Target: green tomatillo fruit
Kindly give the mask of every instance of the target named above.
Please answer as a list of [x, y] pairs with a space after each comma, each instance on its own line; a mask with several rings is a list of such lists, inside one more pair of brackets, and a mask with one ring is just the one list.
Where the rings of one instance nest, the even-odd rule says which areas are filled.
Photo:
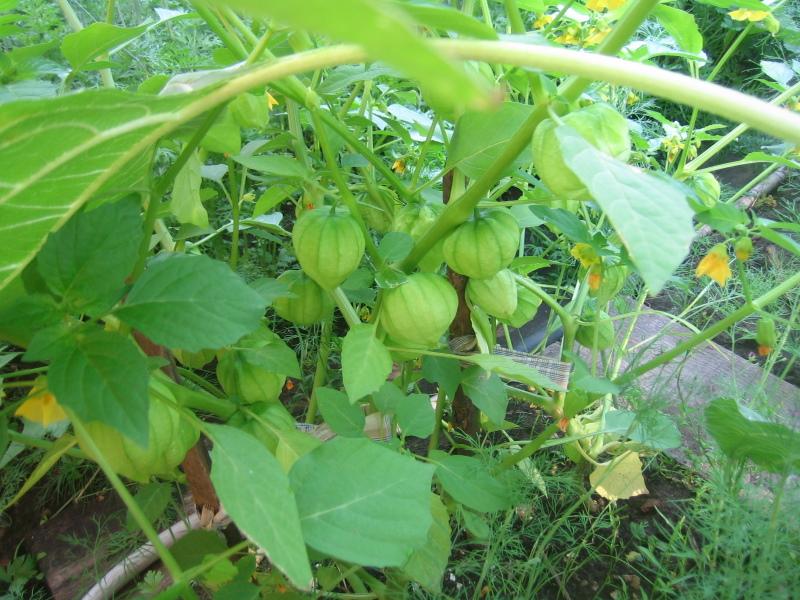
[[[562, 201], [587, 200], [592, 198], [581, 180], [567, 167], [556, 133], [559, 123], [551, 119], [545, 119], [536, 128], [532, 140], [533, 163], [538, 175], [554, 195]], [[627, 161], [630, 156], [631, 141], [626, 119], [610, 106], [603, 103], [596, 103], [566, 115], [560, 120], [575, 130], [588, 142], [600, 151], [621, 161]]]
[[274, 344], [282, 343], [279, 338], [266, 327], [262, 328], [240, 339], [233, 348], [221, 351], [217, 365], [217, 377], [227, 395], [235, 396], [242, 402], [250, 404], [258, 402], [277, 402], [286, 379], [285, 375], [273, 372], [263, 366], [274, 351]]
[[601, 311], [596, 315], [590, 311], [586, 311], [582, 317], [585, 323], [579, 326], [576, 333], [575, 339], [580, 345], [590, 349], [604, 350], [612, 347], [615, 339], [615, 329], [613, 323], [608, 314]]
[[[199, 432], [190, 421], [184, 420], [174, 406], [177, 402], [171, 391], [155, 378], [151, 378], [149, 384], [148, 443], [145, 449], [127, 438], [115, 429], [99, 421], [93, 421], [85, 423], [85, 429], [104, 458], [108, 461], [115, 472], [138, 482], [146, 483], [154, 476], [170, 477], [199, 438]], [[94, 454], [88, 449], [87, 440], [80, 434], [76, 432], [76, 437], [81, 448], [91, 460], [96, 460]]]
[[692, 175], [686, 182], [693, 191], [704, 207], [713, 208], [719, 200], [721, 192], [720, 183], [712, 173], [707, 172], [703, 172]]
[[512, 327], [519, 328], [531, 321], [542, 303], [542, 299], [527, 287], [517, 284], [517, 301], [516, 308], [512, 315], [503, 321]]
[[507, 269], [503, 269], [487, 279], [469, 279], [467, 286], [467, 293], [471, 302], [478, 305], [487, 313], [499, 319], [510, 319], [516, 310], [518, 299], [517, 286], [514, 273]]
[[333, 303], [328, 294], [313, 280], [300, 270], [287, 270], [278, 277], [277, 281], [284, 283], [288, 286], [289, 291], [295, 297], [279, 297], [274, 300], [273, 307], [278, 315], [282, 318], [302, 326], [312, 325], [328, 317], [333, 309]]
[[448, 265], [456, 272], [471, 278], [484, 279], [492, 277], [499, 271], [507, 267], [515, 257], [520, 242], [520, 228], [514, 216], [506, 209], [497, 208], [488, 211], [460, 225], [445, 239], [443, 249], [445, 259]]
[[324, 289], [331, 290], [340, 285], [360, 264], [365, 248], [365, 237], [357, 220], [345, 211], [336, 211], [327, 207], [304, 212], [296, 221], [292, 234], [293, 245], [298, 260], [303, 270]]
[[380, 323], [391, 338], [400, 344], [413, 348], [427, 348], [437, 346], [441, 337], [446, 331], [455, 317], [458, 304], [458, 298], [455, 290], [443, 276], [430, 273], [417, 273], [409, 276], [406, 282], [394, 288], [385, 289], [380, 308]]
[[[415, 243], [429, 231], [443, 210], [444, 205], [431, 203], [409, 203], [395, 212], [394, 219], [391, 230], [408, 234], [412, 237]], [[442, 249], [444, 242], [443, 238], [437, 242], [425, 255], [419, 262], [420, 271], [432, 272], [437, 271], [444, 260]]]

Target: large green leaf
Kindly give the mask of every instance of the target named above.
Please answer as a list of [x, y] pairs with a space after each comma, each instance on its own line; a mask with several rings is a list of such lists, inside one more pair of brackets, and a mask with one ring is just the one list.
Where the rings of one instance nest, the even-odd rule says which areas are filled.
[[37, 259], [38, 269], [52, 291], [63, 299], [67, 306], [75, 313], [89, 313], [99, 317], [119, 300], [124, 289], [124, 281], [136, 261], [140, 242], [143, 234], [139, 203], [135, 197], [118, 202], [104, 205], [96, 209], [77, 214], [61, 229], [49, 237]]
[[39, 332], [32, 341], [25, 360], [49, 360], [48, 385], [60, 404], [72, 410], [83, 421], [100, 421], [116, 429], [139, 445], [146, 447], [148, 442], [148, 365], [145, 357], [128, 337], [105, 331], [95, 326], [83, 326], [74, 331], [53, 328]]
[[339, 435], [350, 437], [360, 437], [364, 435], [365, 415], [360, 405], [351, 404], [345, 394], [337, 390], [324, 387], [316, 389], [320, 411], [326, 423]]
[[395, 409], [398, 424], [402, 430], [404, 434], [417, 437], [424, 438], [428, 436], [433, 432], [435, 424], [435, 412], [431, 402], [430, 397], [425, 394], [412, 394], [405, 397], [396, 404]]
[[684, 194], [667, 181], [621, 162], [599, 151], [569, 126], [561, 125], [555, 130], [566, 165], [581, 181], [605, 213], [622, 240], [632, 260], [651, 293], [658, 293], [675, 270], [685, 258], [695, 233], [692, 220], [693, 212]]
[[[101, 193], [145, 188], [154, 142], [183, 119], [194, 115], [179, 113], [180, 109], [199, 97], [191, 96], [152, 97], [135, 95], [113, 90], [101, 90], [37, 101], [14, 102], [0, 106], [0, 290], [25, 267], [45, 241], [47, 234], [67, 221], [88, 199]], [[114, 190], [103, 186], [113, 178]]]
[[396, 453], [367, 439], [338, 437], [319, 446], [296, 462], [290, 473], [290, 480], [295, 493], [306, 544], [319, 551], [349, 562], [375, 567], [398, 566], [405, 564], [414, 551], [426, 543], [432, 520], [430, 501], [430, 488], [434, 467]]
[[436, 466], [436, 475], [446, 492], [457, 501], [472, 509], [482, 512], [492, 512], [502, 510], [509, 507], [512, 501], [511, 489], [506, 481], [493, 476], [489, 471], [486, 464], [477, 458], [468, 456], [450, 455], [435, 449], [429, 456], [430, 462]]
[[148, 25], [143, 25], [132, 27], [122, 27], [103, 22], [96, 22], [79, 31], [68, 34], [64, 37], [61, 46], [62, 53], [74, 70], [79, 70], [89, 62], [103, 54], [116, 49], [135, 39], [147, 31]]
[[769, 471], [779, 473], [800, 472], [800, 433], [781, 424], [768, 422], [755, 412], [739, 405], [735, 400], [728, 398], [719, 398], [712, 401], [705, 409], [706, 426], [725, 454], [734, 459], [750, 459], [758, 466]]
[[455, 107], [468, 107], [477, 108], [488, 104], [488, 96], [464, 70], [439, 54], [429, 43], [416, 34], [414, 21], [392, 4], [384, 0], [304, 0], [301, 10], [295, 0], [271, 0], [267, 2], [256, 0], [214, 0], [215, 4], [243, 11], [255, 16], [279, 21], [291, 26], [323, 34], [335, 40], [353, 43], [363, 47], [372, 59], [379, 60], [396, 67], [421, 84], [435, 101]]
[[[501, 154], [510, 140], [533, 110], [533, 106], [517, 103], [505, 102], [498, 111], [488, 112], [469, 112], [459, 118], [448, 152], [447, 168], [457, 168], [469, 177], [475, 179], [480, 178], [486, 170]], [[505, 171], [510, 172], [530, 161], [528, 153], [522, 153]]]
[[301, 528], [296, 501], [287, 476], [278, 462], [257, 439], [238, 429], [222, 425], [209, 425], [208, 430], [214, 444], [211, 455], [212, 461], [211, 479], [223, 505], [240, 530], [250, 539], [264, 549], [272, 563], [287, 575], [294, 585], [302, 589], [310, 589], [312, 581], [312, 575]]
[[119, 318], [137, 329], [159, 344], [190, 351], [221, 347], [233, 343], [249, 332], [257, 328], [266, 306], [260, 295], [247, 285], [223, 263], [211, 259], [205, 256], [174, 255], [154, 262], [136, 282], [123, 305], [114, 312]]
[[449, 560], [451, 545], [450, 539], [451, 531], [449, 521], [449, 514], [440, 497], [435, 494], [431, 494], [431, 507], [433, 518], [433, 523], [428, 533], [428, 539], [425, 545], [414, 552], [402, 569], [405, 574], [429, 590], [436, 592], [441, 591], [442, 579]]
[[392, 369], [392, 361], [390, 353], [376, 336], [376, 325], [361, 324], [353, 326], [345, 337], [342, 350], [342, 366], [344, 385], [351, 402], [355, 402], [366, 395], [378, 390], [382, 386]]
[[652, 13], [665, 29], [673, 38], [681, 49], [687, 52], [697, 54], [703, 51], [703, 37], [699, 30], [693, 15], [677, 8], [660, 4], [654, 8]]
[[463, 391], [470, 399], [489, 419], [493, 424], [502, 424], [505, 419], [508, 398], [505, 386], [499, 376], [489, 372], [477, 366], [469, 368], [465, 373], [461, 383]]

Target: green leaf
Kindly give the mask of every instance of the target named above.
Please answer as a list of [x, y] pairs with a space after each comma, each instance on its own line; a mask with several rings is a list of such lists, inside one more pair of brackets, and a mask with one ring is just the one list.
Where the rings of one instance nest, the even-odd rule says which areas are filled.
[[386, 381], [379, 390], [374, 393], [372, 397], [376, 407], [382, 414], [393, 414], [397, 411], [397, 406], [406, 398], [405, 394], [398, 388], [396, 384], [390, 381]]
[[479, 512], [495, 512], [509, 507], [512, 502], [512, 495], [511, 490], [507, 482], [492, 476], [486, 464], [477, 458], [468, 456], [450, 455], [435, 449], [429, 456], [430, 462], [436, 466], [436, 475], [446, 492], [458, 502]]
[[582, 181], [607, 216], [622, 240], [632, 261], [644, 280], [651, 294], [658, 293], [686, 256], [695, 233], [692, 220], [693, 212], [682, 192], [666, 181], [621, 162], [600, 152], [568, 126], [562, 125], [555, 129], [567, 167]]
[[435, 424], [435, 412], [431, 404], [430, 397], [424, 394], [411, 394], [396, 404], [395, 411], [398, 423], [404, 434], [417, 437], [424, 438], [432, 434]]
[[136, 262], [142, 233], [142, 223], [138, 199], [131, 198], [111, 204], [106, 204], [90, 211], [84, 211], [76, 215], [61, 229], [49, 237], [37, 259], [38, 269], [52, 291], [63, 299], [72, 312], [101, 316], [121, 298], [125, 286], [124, 281]]
[[[98, 90], [50, 99], [9, 103], [0, 106], [0, 218], [0, 290], [25, 267], [43, 244], [48, 233], [60, 227], [91, 197], [143, 188], [150, 168], [153, 145], [161, 136], [179, 124], [202, 111], [196, 95], [142, 96], [114, 90]], [[195, 113], [179, 110], [194, 101]]]
[[307, 179], [305, 178], [310, 178], [310, 174], [304, 164], [296, 159], [291, 157], [278, 155], [265, 155], [253, 156], [237, 155], [230, 158], [247, 168], [262, 173], [278, 177]]
[[545, 206], [529, 205], [530, 211], [544, 222], [551, 226], [555, 226], [559, 230], [568, 238], [575, 242], [592, 243], [592, 237], [584, 223], [575, 215], [563, 209], [553, 209]]
[[459, 364], [457, 360], [441, 357], [437, 357], [428, 355], [423, 358], [423, 363], [421, 372], [424, 378], [431, 383], [436, 383], [444, 391], [448, 398], [452, 399], [455, 395], [457, 388], [461, 381], [462, 373]]
[[51, 296], [43, 294], [23, 295], [17, 296], [5, 303], [5, 292], [13, 289], [13, 285], [3, 291], [4, 298], [0, 301], [0, 340], [12, 343], [21, 347], [27, 347], [35, 334], [39, 331], [55, 325], [62, 319], [64, 315]]
[[754, 10], [760, 10], [769, 12], [770, 8], [766, 5], [758, 0], [697, 0], [698, 3], [725, 9], [742, 8], [746, 8]]
[[204, 229], [209, 226], [208, 215], [202, 203], [200, 191], [202, 181], [201, 170], [203, 165], [198, 152], [194, 151], [175, 178], [171, 195], [170, 210], [180, 223], [188, 223]]
[[[8, 428], [8, 420], [4, 414], [0, 419], [0, 458], [4, 455], [8, 446], [10, 442], [10, 438]], [[0, 377], [0, 384], [2, 384], [2, 380]]]
[[351, 402], [355, 402], [366, 395], [378, 390], [386, 380], [392, 369], [392, 361], [390, 353], [376, 336], [376, 325], [359, 324], [350, 329], [344, 339], [342, 350], [342, 366], [344, 385]]
[[631, 440], [642, 444], [656, 450], [665, 450], [681, 446], [682, 438], [676, 424], [670, 417], [654, 410], [648, 410], [638, 413], [622, 410], [612, 410], [606, 413], [605, 422], [605, 431], [609, 433], [617, 433], [626, 437]]
[[419, 23], [434, 29], [458, 33], [482, 39], [494, 40], [498, 38], [496, 31], [491, 27], [471, 16], [451, 7], [431, 4], [424, 4], [394, 1], [394, 6], [407, 14]]
[[251, 540], [265, 550], [271, 563], [283, 572], [294, 585], [302, 589], [310, 589], [312, 582], [312, 574], [303, 538], [296, 500], [288, 478], [277, 461], [258, 440], [238, 429], [222, 425], [207, 425], [208, 431], [214, 445], [211, 454], [212, 461], [211, 480], [224, 507], [239, 529]]
[[296, 462], [289, 476], [296, 496], [305, 541], [311, 547], [330, 556], [365, 566], [385, 567], [404, 565], [413, 552], [425, 545], [431, 524], [430, 489], [434, 467], [396, 453], [367, 439], [337, 437], [319, 446]]
[[693, 15], [682, 10], [669, 6], [663, 4], [659, 4], [653, 9], [652, 13], [667, 32], [675, 41], [681, 49], [689, 53], [697, 54], [703, 51], [703, 37], [699, 30]]
[[61, 51], [72, 67], [76, 71], [102, 54], [111, 52], [122, 47], [127, 43], [135, 39], [147, 31], [148, 25], [126, 28], [103, 22], [95, 22], [81, 30], [73, 33], [67, 34], [64, 38], [61, 45]]
[[[530, 115], [533, 109], [530, 105], [506, 102], [495, 112], [469, 112], [459, 118], [448, 152], [447, 169], [455, 168], [473, 179], [478, 179], [485, 173], [487, 168], [500, 156], [511, 138]], [[505, 170], [507, 174], [531, 160], [524, 152]]]
[[800, 256], [800, 244], [792, 238], [789, 237], [765, 225], [761, 225], [758, 229], [760, 236], [789, 252], [795, 254], [796, 256]]
[[459, 357], [462, 361], [478, 365], [484, 369], [498, 374], [503, 378], [532, 386], [555, 390], [560, 390], [562, 389], [544, 375], [533, 368], [525, 364], [519, 363], [505, 356], [488, 354], [472, 354]]
[[258, 327], [266, 306], [260, 295], [247, 285], [224, 264], [204, 256], [173, 255], [154, 262], [135, 283], [124, 304], [114, 312], [120, 319], [139, 330], [155, 342], [173, 348], [196, 351], [208, 348], [218, 348], [234, 342]]
[[708, 225], [715, 230], [721, 233], [729, 233], [735, 230], [737, 226], [747, 224], [749, 220], [745, 212], [736, 206], [722, 203], [717, 203], [711, 208], [697, 214], [696, 218], [698, 222]]
[[755, 412], [739, 405], [735, 400], [728, 398], [718, 398], [709, 403], [705, 410], [706, 426], [725, 454], [735, 460], [749, 459], [763, 469], [777, 473], [800, 472], [800, 433], [781, 424], [768, 422]]
[[275, 20], [294, 27], [320, 33], [337, 41], [353, 43], [363, 47], [373, 60], [380, 60], [396, 67], [426, 88], [434, 100], [455, 107], [479, 108], [488, 104], [488, 96], [463, 69], [444, 57], [416, 33], [414, 21], [390, 3], [382, 0], [338, 0], [334, 4], [328, 0], [305, 0], [302, 10], [298, 10], [295, 0], [273, 0], [267, 3], [255, 0], [214, 0], [214, 4], [225, 6], [259, 17]]
[[298, 189], [294, 186], [286, 184], [274, 185], [268, 188], [257, 201], [253, 209], [252, 217], [256, 217], [266, 213], [277, 206]]
[[405, 233], [392, 231], [385, 234], [381, 240], [378, 250], [378, 254], [387, 262], [398, 262], [404, 259], [409, 253], [414, 245], [414, 241], [412, 237]]
[[437, 494], [431, 494], [431, 509], [433, 521], [428, 533], [428, 538], [425, 545], [413, 553], [402, 569], [403, 573], [427, 589], [434, 592], [440, 592], [443, 576], [448, 563], [451, 549], [449, 516], [448, 512], [441, 499]]
[[[172, 484], [161, 482], [154, 482], [141, 486], [134, 497], [134, 499], [150, 524], [154, 524], [163, 514], [170, 502], [172, 494]], [[126, 516], [126, 530], [138, 532], [139, 527], [129, 510]]]
[[502, 424], [505, 418], [508, 401], [505, 385], [497, 375], [484, 370], [479, 365], [465, 370], [461, 385], [464, 392], [479, 409], [484, 412], [491, 422], [497, 424]]
[[351, 404], [346, 395], [338, 390], [323, 387], [316, 390], [320, 411], [326, 423], [339, 435], [347, 437], [360, 437], [364, 435], [365, 417], [364, 412], [358, 404]]
[[224, 552], [227, 548], [225, 541], [221, 534], [214, 531], [201, 529], [201, 530], [190, 531], [186, 536], [175, 542], [170, 551], [183, 571], [201, 565], [206, 556], [217, 554]]
[[26, 360], [51, 360], [48, 372], [48, 386], [63, 407], [73, 410], [82, 421], [100, 421], [114, 428], [140, 446], [146, 447], [148, 442], [148, 414], [149, 410], [148, 387], [148, 364], [146, 358], [129, 338], [88, 325], [73, 331], [44, 340], [53, 332], [45, 330], [37, 334], [25, 356]]

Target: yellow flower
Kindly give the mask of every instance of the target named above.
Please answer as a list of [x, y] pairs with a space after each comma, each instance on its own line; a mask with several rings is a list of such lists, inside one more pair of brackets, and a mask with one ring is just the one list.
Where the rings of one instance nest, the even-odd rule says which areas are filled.
[[47, 427], [51, 424], [64, 420], [68, 418], [62, 407], [58, 404], [53, 394], [46, 388], [46, 378], [38, 378], [25, 401], [19, 406], [15, 412], [15, 416], [22, 417]]
[[730, 12], [728, 14], [734, 21], [745, 21], [756, 22], [761, 21], [768, 17], [770, 13], [767, 11], [753, 10], [741, 8]]
[[575, 258], [580, 261], [582, 267], [587, 268], [600, 263], [600, 259], [593, 248], [589, 244], [583, 243], [578, 243], [570, 250], [570, 254]]
[[614, 10], [624, 5], [626, 0], [589, 0], [586, 4], [586, 8], [593, 11], [600, 12], [606, 9], [610, 10]]
[[607, 28], [603, 29], [591, 28], [590, 33], [583, 43], [584, 46], [590, 46], [599, 44], [606, 38], [609, 33], [611, 29]]
[[634, 104], [640, 100], [640, 98], [635, 92], [629, 91], [626, 98], [626, 103], [629, 107], [630, 106]]
[[543, 29], [553, 21], [556, 16], [552, 14], [547, 15], [543, 15], [535, 20], [533, 25], [535, 29]]
[[759, 356], [764, 357], [769, 355], [773, 350], [773, 348], [769, 346], [759, 344], [757, 347], [757, 351]]
[[270, 110], [271, 111], [274, 107], [278, 105], [279, 103], [268, 91], [266, 94], [266, 98], [268, 106], [268, 110]]
[[398, 159], [393, 162], [392, 169], [396, 174], [403, 174], [406, 169], [406, 162], [402, 159]]
[[698, 278], [704, 275], [708, 276], [715, 280], [722, 287], [732, 275], [728, 262], [728, 252], [725, 244], [718, 244], [712, 248], [704, 258], [698, 263], [695, 273]]
[[563, 44], [577, 44], [580, 42], [576, 34], [580, 31], [576, 28], [570, 27], [554, 40], [557, 42]]
[[601, 271], [593, 269], [589, 271], [588, 280], [589, 289], [593, 291], [597, 291], [600, 287], [602, 282], [602, 275]]

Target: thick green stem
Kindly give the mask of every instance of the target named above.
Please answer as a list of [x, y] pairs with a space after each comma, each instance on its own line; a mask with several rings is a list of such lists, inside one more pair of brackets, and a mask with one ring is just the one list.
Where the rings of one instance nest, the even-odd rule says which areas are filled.
[[[733, 129], [727, 134], [718, 140], [697, 157], [688, 163], [684, 168], [684, 172], [689, 172], [696, 171], [717, 154], [740, 136], [752, 127], [748, 122], [743, 122]], [[798, 82], [767, 103], [774, 106], [779, 106], [800, 92], [800, 82]]]
[[82, 444], [86, 445], [87, 451], [91, 453], [111, 484], [114, 489], [128, 509], [129, 513], [153, 546], [162, 562], [169, 572], [173, 580], [180, 580], [182, 572], [177, 562], [163, 543], [147, 517], [139, 506], [102, 452], [95, 443], [91, 435], [80, 420], [71, 415], [72, 424], [76, 432], [82, 439]]
[[618, 385], [625, 385], [635, 380], [643, 374], [664, 364], [719, 334], [737, 322], [768, 305], [800, 284], [800, 273], [798, 273], [751, 302], [744, 305], [721, 320], [682, 343], [642, 365], [627, 372], [613, 381]]
[[508, 455], [496, 466], [495, 471], [500, 472], [507, 470], [532, 455], [559, 430], [559, 424], [555, 421], [533, 439], [522, 447], [518, 452]]
[[339, 309], [349, 327], [353, 327], [361, 323], [361, 320], [342, 289], [339, 287], [329, 293]]
[[46, 372], [49, 368], [49, 366], [38, 367], [29, 369], [21, 370], [5, 373], [0, 374], [0, 378], [14, 378], [26, 376]]
[[209, 7], [200, 1], [196, 0], [188, 0], [193, 8], [232, 53], [240, 60], [246, 60], [248, 56], [248, 52], [243, 45], [240, 39], [235, 36], [225, 28], [217, 17]]

